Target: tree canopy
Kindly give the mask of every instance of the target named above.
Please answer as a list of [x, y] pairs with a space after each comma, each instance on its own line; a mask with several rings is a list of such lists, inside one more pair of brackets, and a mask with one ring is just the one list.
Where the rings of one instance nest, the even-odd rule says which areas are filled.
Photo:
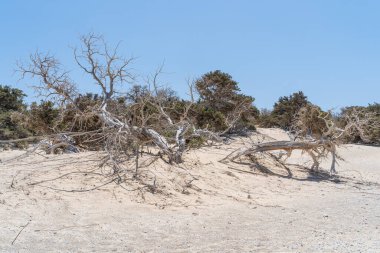
[[4, 112], [7, 111], [17, 111], [23, 108], [24, 104], [23, 100], [26, 95], [24, 94], [22, 90], [8, 86], [6, 86], [0, 85], [0, 111]]

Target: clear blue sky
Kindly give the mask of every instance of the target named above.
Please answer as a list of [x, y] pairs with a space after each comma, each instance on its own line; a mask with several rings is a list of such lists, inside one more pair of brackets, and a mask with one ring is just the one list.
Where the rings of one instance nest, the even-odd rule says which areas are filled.
[[122, 41], [121, 52], [128, 56], [132, 55], [138, 58], [133, 68], [142, 75], [151, 73], [165, 60], [165, 73], [162, 80], [170, 85], [183, 97], [186, 93], [186, 79], [199, 76], [208, 71], [218, 69], [229, 73], [239, 82], [242, 91], [256, 98], [255, 104], [260, 108], [270, 108], [279, 97], [302, 89], [310, 100], [325, 109], [336, 108], [348, 105], [363, 105], [380, 101], [380, 1], [356, 0], [269, 0], [225, 1], [221, 0], [143, 1], [90, 0], [74, 1], [40, 0], [10, 1], [0, 1], [0, 83], [25, 89], [29, 96], [28, 101], [36, 100], [26, 81], [18, 81], [19, 77], [14, 71], [17, 60], [27, 59], [28, 55], [36, 50], [51, 52], [65, 64], [80, 85], [82, 91], [97, 91], [92, 82], [76, 69], [70, 46], [78, 45], [78, 36], [90, 32], [103, 34], [110, 43]]

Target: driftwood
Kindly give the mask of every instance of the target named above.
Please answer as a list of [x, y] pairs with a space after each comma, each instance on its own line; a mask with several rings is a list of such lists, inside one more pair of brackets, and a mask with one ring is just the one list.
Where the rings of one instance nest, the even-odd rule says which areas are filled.
[[[301, 150], [306, 153], [312, 158], [313, 162], [310, 170], [317, 170], [320, 164], [320, 160], [327, 157], [331, 153], [332, 159], [330, 170], [330, 174], [336, 173], [336, 168], [337, 159], [342, 159], [337, 154], [336, 147], [342, 143], [345, 136], [355, 133], [359, 134], [362, 140], [370, 142], [369, 132], [364, 130], [369, 126], [372, 131], [380, 128], [378, 121], [375, 120], [376, 114], [366, 113], [361, 114], [354, 109], [350, 116], [345, 118], [347, 122], [345, 128], [340, 128], [336, 125], [330, 112], [325, 113], [315, 106], [309, 105], [313, 111], [309, 112], [301, 109], [295, 116], [292, 128], [292, 133], [287, 133], [292, 136], [291, 141], [274, 141], [265, 143], [255, 144], [248, 148], [242, 148], [234, 151], [222, 160], [222, 162], [233, 161], [244, 156], [251, 156], [260, 153], [268, 153], [272, 151], [282, 150], [287, 152], [288, 158], [294, 150]], [[310, 120], [305, 113], [314, 113], [315, 117], [312, 121], [307, 122], [304, 120]], [[319, 133], [313, 133], [311, 128], [317, 125]], [[276, 158], [276, 160], [284, 165], [285, 161], [281, 161]]]
[[336, 150], [335, 145], [330, 141], [319, 140], [321, 141], [296, 141], [298, 142], [290, 141], [278, 141], [258, 144], [253, 146], [249, 148], [242, 148], [234, 151], [220, 161], [224, 162], [229, 161], [234, 161], [239, 158], [243, 156], [252, 155], [262, 152], [267, 152], [279, 150], [283, 150], [287, 152], [289, 158], [293, 150], [301, 150], [307, 152], [311, 157], [313, 161], [312, 170], [317, 170], [319, 167], [319, 158], [326, 155], [327, 153], [331, 153], [332, 157], [332, 163], [330, 169], [330, 173], [336, 173], [335, 167], [336, 161]]

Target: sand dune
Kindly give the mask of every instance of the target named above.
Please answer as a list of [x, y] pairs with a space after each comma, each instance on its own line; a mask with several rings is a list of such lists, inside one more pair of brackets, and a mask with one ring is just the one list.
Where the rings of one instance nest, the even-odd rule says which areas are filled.
[[[312, 173], [307, 169], [311, 160], [297, 151], [288, 160], [288, 170], [268, 161], [261, 161], [267, 171], [252, 167], [248, 164], [222, 163], [218, 161], [237, 148], [253, 142], [288, 139], [286, 133], [277, 129], [258, 129], [262, 135], [233, 139], [230, 144], [203, 148], [190, 151], [185, 156], [185, 163], [178, 166], [169, 166], [160, 160], [140, 170], [147, 187], [141, 188], [141, 184], [132, 180], [120, 186], [103, 175], [108, 173], [98, 168], [100, 154], [94, 152], [43, 156], [34, 154], [16, 159], [24, 151], [4, 151], [0, 153], [0, 252], [205, 252], [376, 252], [380, 250], [380, 147], [344, 145], [339, 148], [339, 153], [343, 159], [337, 168], [339, 176], [332, 178], [324, 173]], [[142, 164], [149, 164], [152, 157], [147, 156], [142, 158]], [[148, 188], [155, 184], [159, 192], [151, 193]], [[322, 164], [322, 168], [329, 168], [328, 158]]]

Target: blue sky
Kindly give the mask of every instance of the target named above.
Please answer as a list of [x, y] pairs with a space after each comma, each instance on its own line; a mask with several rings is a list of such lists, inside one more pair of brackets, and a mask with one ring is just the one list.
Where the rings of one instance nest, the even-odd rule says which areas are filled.
[[43, 0], [26, 1], [0, 1], [0, 83], [24, 89], [29, 94], [28, 101], [38, 100], [28, 86], [29, 80], [19, 80], [19, 75], [14, 73], [17, 60], [26, 60], [29, 54], [37, 49], [51, 53], [61, 60], [84, 92], [98, 92], [93, 82], [76, 68], [70, 46], [78, 45], [80, 35], [90, 32], [101, 34], [112, 44], [122, 41], [120, 52], [125, 55], [138, 57], [133, 66], [135, 72], [143, 76], [152, 72], [165, 61], [165, 73], [162, 77], [162, 82], [173, 87], [182, 97], [186, 97], [186, 79], [197, 77], [208, 71], [218, 69], [229, 73], [238, 81], [243, 92], [256, 98], [255, 104], [260, 108], [270, 108], [279, 97], [300, 90], [304, 91], [311, 101], [329, 110], [349, 105], [363, 105], [380, 101], [380, 1], [356, 0], [299, 0], [225, 1], [221, 0], [143, 1], [90, 0], [74, 1]]

